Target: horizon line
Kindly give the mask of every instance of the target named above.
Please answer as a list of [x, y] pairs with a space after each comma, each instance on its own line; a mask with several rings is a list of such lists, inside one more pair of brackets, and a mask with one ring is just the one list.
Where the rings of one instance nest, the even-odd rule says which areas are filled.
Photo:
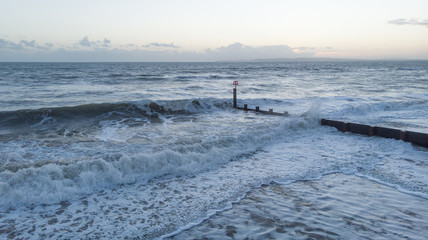
[[331, 61], [338, 62], [343, 62], [358, 61], [362, 62], [367, 61], [367, 62], [374, 61], [428, 61], [428, 59], [404, 58], [372, 58], [374, 59], [366, 58], [353, 58], [321, 57], [297, 57], [293, 58], [270, 58], [250, 59], [224, 60], [202, 61], [125, 61], [127, 60], [121, 61], [1, 61], [0, 59], [0, 63], [251, 63], [286, 62], [312, 62], [310, 61], [325, 62]]

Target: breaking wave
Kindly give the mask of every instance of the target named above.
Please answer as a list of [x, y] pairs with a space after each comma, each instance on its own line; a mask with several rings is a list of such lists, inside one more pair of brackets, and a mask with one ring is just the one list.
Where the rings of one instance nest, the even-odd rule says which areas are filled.
[[185, 99], [181, 100], [161, 101], [153, 101], [147, 100], [136, 102], [110, 103], [84, 104], [86, 105], [45, 108], [0, 112], [0, 136], [2, 129], [11, 128], [15, 129], [41, 126], [54, 123], [59, 124], [64, 123], [88, 121], [97, 121], [109, 119], [137, 118], [150, 119], [155, 119], [159, 116], [156, 114], [188, 114], [201, 112], [213, 108], [224, 107], [230, 105], [225, 100], [209, 99]]
[[[174, 176], [205, 171], [256, 152], [268, 144], [294, 134], [303, 129], [314, 128], [318, 123], [316, 117], [269, 117], [256, 120], [254, 116], [232, 110], [230, 102], [223, 99], [187, 99], [167, 101], [144, 101], [129, 103], [109, 103], [8, 112], [0, 112], [0, 123], [15, 130], [8, 135], [16, 135], [8, 139], [0, 134], [0, 140], [4, 148], [0, 161], [0, 191], [1, 207], [8, 207], [23, 204], [52, 203], [122, 184], [145, 181], [157, 177], [168, 175]], [[31, 133], [15, 131], [19, 128], [27, 129]], [[26, 133], [31, 135], [22, 138]]]
[[[85, 156], [78, 159], [55, 160], [25, 163], [17, 162], [6, 164], [0, 169], [0, 192], [2, 207], [22, 204], [43, 203], [49, 203], [61, 201], [102, 189], [137, 181], [144, 181], [156, 177], [167, 175], [177, 176], [185, 174], [190, 174], [218, 167], [222, 164], [256, 152], [268, 143], [275, 142], [283, 136], [288, 136], [302, 129], [315, 127], [317, 122], [300, 118], [282, 122], [277, 122], [268, 128], [260, 126], [230, 136], [224, 135], [212, 136], [207, 138], [203, 137], [185, 142], [170, 142], [169, 148], [156, 147], [147, 149], [142, 146], [140, 151], [126, 151], [126, 149], [140, 146], [127, 143], [127, 148], [120, 148], [121, 152], [107, 152], [98, 156]], [[98, 151], [108, 148], [104, 143], [96, 146]], [[92, 154], [86, 149], [81, 150], [88, 151], [87, 155]], [[81, 147], [78, 143], [75, 148]]]

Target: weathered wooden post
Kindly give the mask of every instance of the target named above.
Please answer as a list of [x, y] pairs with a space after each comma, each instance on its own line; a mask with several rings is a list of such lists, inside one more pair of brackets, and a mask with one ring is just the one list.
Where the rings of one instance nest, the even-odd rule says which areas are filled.
[[236, 86], [238, 85], [238, 81], [234, 81], [233, 84], [234, 85], [233, 92], [233, 107], [236, 108], [237, 108], [237, 90]]

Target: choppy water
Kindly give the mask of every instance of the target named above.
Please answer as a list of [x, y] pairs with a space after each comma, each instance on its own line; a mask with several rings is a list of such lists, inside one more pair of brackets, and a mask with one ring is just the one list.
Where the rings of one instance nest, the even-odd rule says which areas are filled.
[[[224, 63], [0, 63], [0, 236], [11, 238], [180, 238], [218, 238], [233, 237], [241, 239], [328, 237], [335, 239], [352, 239], [346, 232], [353, 232], [355, 238], [376, 236], [387, 239], [421, 238], [428, 235], [427, 219], [419, 216], [428, 210], [428, 153], [426, 149], [400, 141], [342, 133], [318, 123], [320, 117], [410, 130], [428, 133], [428, 61], [386, 62], [357, 62]], [[290, 112], [290, 117], [267, 116], [236, 111], [231, 107], [232, 81], [238, 81], [238, 104]], [[263, 212], [255, 212], [256, 198], [273, 201], [262, 206]], [[299, 209], [290, 203], [303, 201], [304, 215], [299, 215]], [[312, 192], [304, 188], [308, 182], [320, 190]], [[374, 211], [367, 203], [368, 199], [380, 207]], [[304, 204], [319, 204], [323, 206], [311, 208]]]

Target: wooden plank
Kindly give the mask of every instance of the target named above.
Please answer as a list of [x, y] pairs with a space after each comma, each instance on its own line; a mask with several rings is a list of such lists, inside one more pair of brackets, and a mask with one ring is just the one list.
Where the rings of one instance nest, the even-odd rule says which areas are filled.
[[321, 125], [325, 125], [329, 126], [334, 127], [340, 131], [345, 132], [347, 131], [347, 123], [340, 121], [333, 120], [321, 119]]
[[428, 148], [428, 134], [409, 131], [404, 131], [397, 129], [382, 127], [373, 127], [368, 125], [353, 123], [349, 123], [340, 121], [325, 119], [321, 119], [320, 124], [322, 125], [334, 127], [342, 132], [346, 132], [346, 131], [358, 134], [362, 134], [370, 136], [375, 136], [400, 140], [413, 143], [413, 144], [421, 146]]
[[375, 135], [378, 136], [386, 138], [392, 138], [398, 140], [402, 139], [401, 138], [402, 131], [397, 129], [388, 128], [382, 127], [375, 127]]
[[352, 123], [348, 123], [347, 126], [347, 131], [358, 134], [363, 134], [369, 136], [373, 136], [374, 134], [374, 130], [372, 126], [360, 124]]
[[418, 145], [428, 148], [428, 134], [424, 133], [420, 133], [416, 132], [407, 131], [408, 136], [407, 137], [407, 141], [411, 142]]

